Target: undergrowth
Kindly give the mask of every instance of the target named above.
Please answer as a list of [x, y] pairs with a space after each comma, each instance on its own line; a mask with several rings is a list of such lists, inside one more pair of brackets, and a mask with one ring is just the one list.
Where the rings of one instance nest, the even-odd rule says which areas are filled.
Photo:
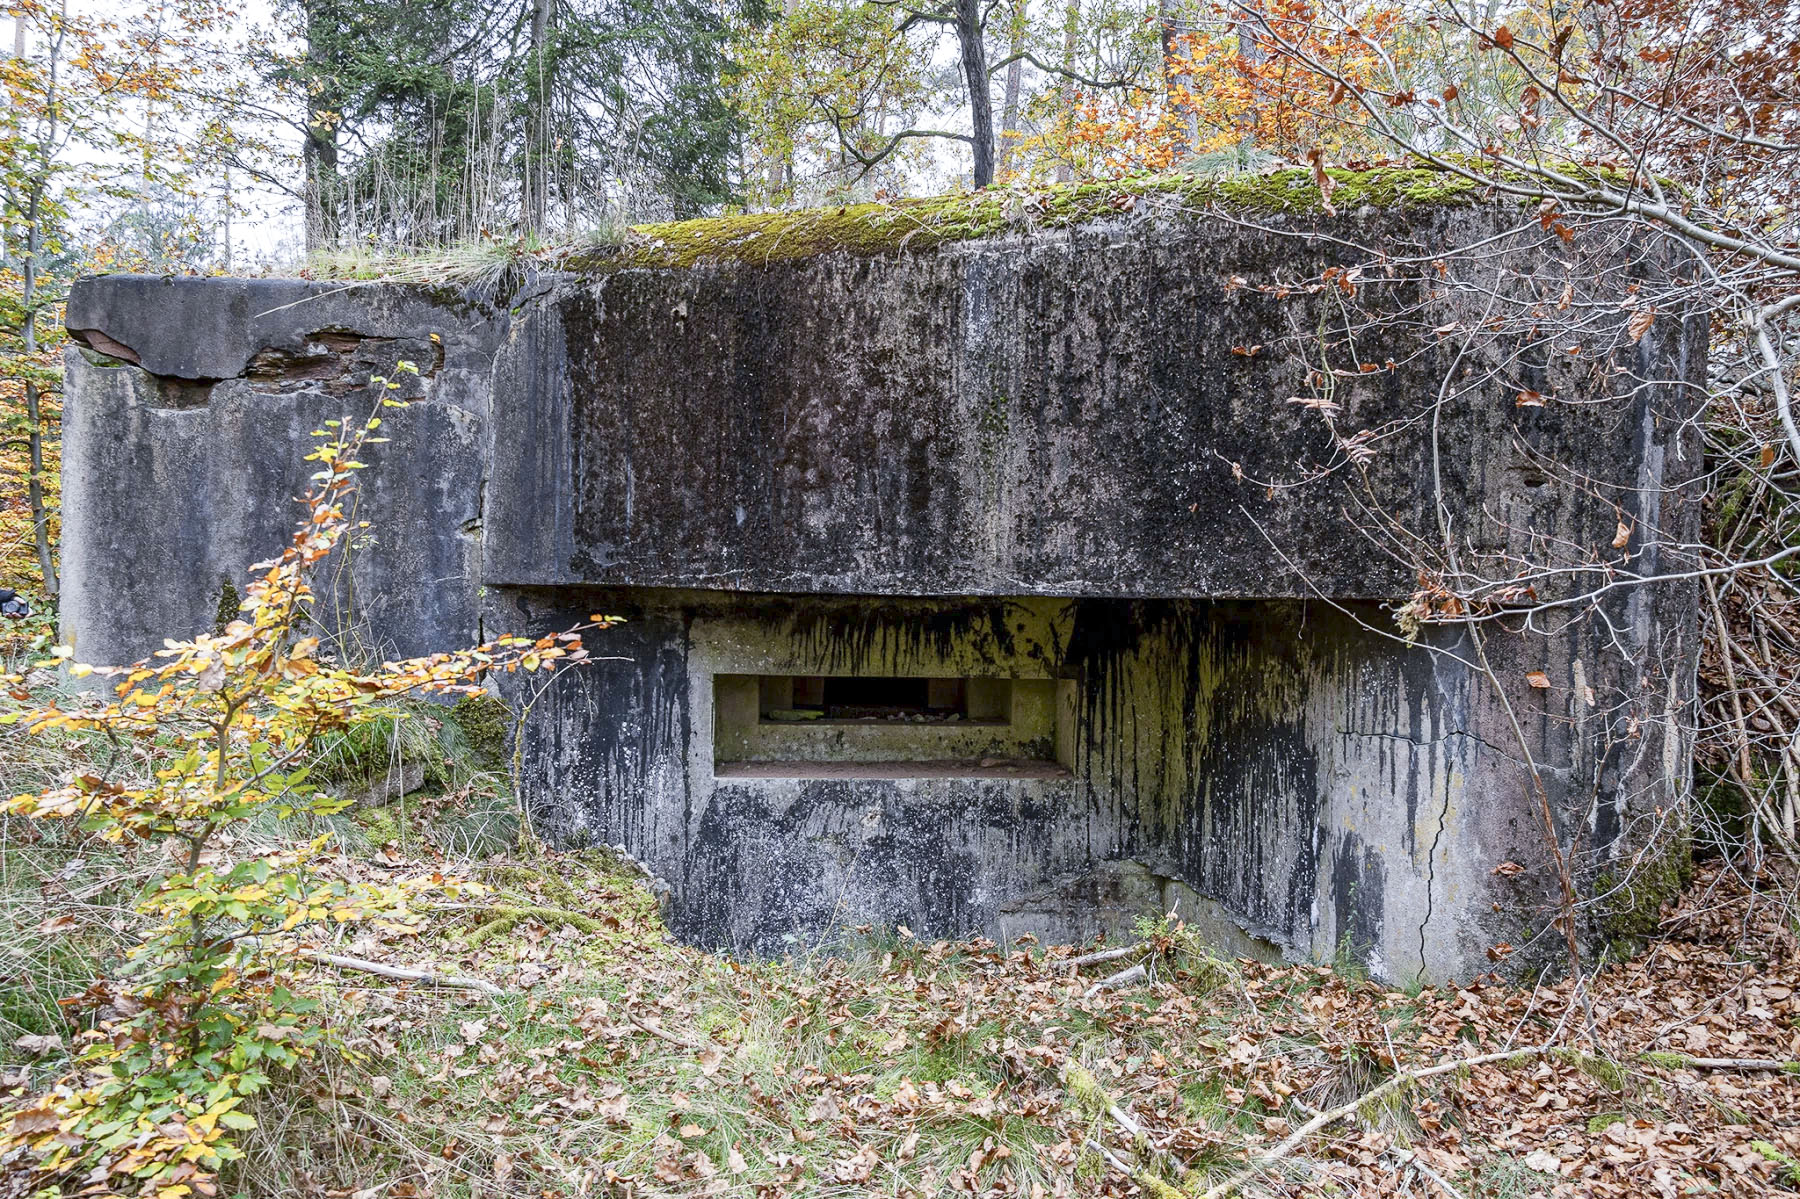
[[[492, 980], [506, 992], [496, 998], [320, 967], [305, 980], [333, 1034], [330, 1050], [277, 1072], [245, 1108], [255, 1121], [220, 1180], [222, 1195], [436, 1196], [756, 1194], [1073, 1195], [1200, 1191], [1225, 1180], [1315, 1112], [1349, 1102], [1413, 1064], [1531, 1042], [1567, 1024], [1568, 991], [1520, 991], [1495, 983], [1401, 991], [1320, 968], [1218, 960], [1175, 920], [1144, 921], [1137, 954], [1082, 972], [1063, 967], [1071, 951], [977, 941], [924, 944], [894, 929], [847, 935], [837, 954], [754, 961], [687, 948], [669, 937], [651, 881], [606, 849], [539, 856], [464, 851], [476, 793], [433, 787], [399, 805], [332, 817], [342, 868], [350, 877], [432, 865], [484, 883], [489, 893], [432, 907], [418, 936], [354, 932], [339, 952]], [[1800, 1144], [1772, 1114], [1795, 1101], [1794, 1081], [1723, 1096], [1677, 1052], [1659, 1055], [1629, 1014], [1646, 986], [1641, 961], [1593, 981], [1589, 998], [1605, 1037], [1422, 1083], [1355, 1115], [1261, 1177], [1261, 1193], [1353, 1193], [1358, 1178], [1440, 1176], [1467, 1195], [1546, 1193], [1558, 1151], [1590, 1176], [1585, 1194], [1625, 1193], [1633, 1167], [1661, 1160], [1638, 1145], [1648, 1130], [1696, 1129], [1743, 1173], [1726, 1193], [1781, 1187]], [[0, 987], [13, 1078], [51, 1076], [64, 1049], [13, 1044], [28, 1033], [70, 1043], [79, 1026], [53, 1000], [104, 973], [126, 939], [120, 924], [149, 864], [49, 835], [26, 839], [8, 822], [6, 915], [17, 928], [73, 912], [80, 936], [46, 935]], [[1760, 973], [1745, 974], [1734, 947], [1712, 955], [1745, 999], [1773, 1007], [1771, 1040], [1744, 1042], [1743, 1054], [1770, 1054], [1794, 1025], [1790, 947], [1771, 945]], [[507, 804], [502, 778], [476, 771], [442, 711], [420, 710], [435, 778], [483, 780], [490, 803]], [[1708, 919], [1761, 920], [1742, 892], [1725, 905], [1717, 875], [1706, 878]], [[70, 738], [57, 760], [18, 766], [53, 773], [86, 763], [102, 747]], [[1142, 963], [1148, 980], [1091, 995], [1097, 976]], [[1657, 984], [1703, 1000], [1709, 987], [1681, 972]], [[272, 823], [246, 835], [273, 840], [309, 831]], [[1107, 1114], [1115, 1106], [1150, 1134], [1147, 1145]], [[1708, 950], [1689, 944], [1682, 971]], [[1079, 1096], [1071, 1068], [1092, 1088]]]

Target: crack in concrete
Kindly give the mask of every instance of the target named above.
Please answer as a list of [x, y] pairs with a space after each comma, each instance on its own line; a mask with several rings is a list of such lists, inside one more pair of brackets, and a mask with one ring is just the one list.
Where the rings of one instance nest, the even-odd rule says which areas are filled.
[[1338, 735], [1400, 741], [1416, 747], [1427, 747], [1442, 744], [1454, 738], [1467, 738], [1493, 753], [1523, 767], [1527, 763], [1498, 746], [1474, 733], [1463, 730], [1450, 730], [1440, 737], [1423, 739], [1404, 734], [1345, 728], [1338, 728]]
[[1432, 918], [1434, 906], [1435, 856], [1445, 828], [1450, 804], [1450, 795], [1447, 787], [1446, 789], [1437, 827], [1427, 858], [1426, 901], [1425, 912], [1419, 927], [1419, 964], [1418, 977], [1424, 979], [1426, 972], [1425, 950], [1427, 930]]

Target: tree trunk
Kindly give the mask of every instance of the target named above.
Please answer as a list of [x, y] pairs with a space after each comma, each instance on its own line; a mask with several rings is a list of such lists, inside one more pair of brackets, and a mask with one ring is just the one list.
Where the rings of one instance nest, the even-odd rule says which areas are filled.
[[[1245, 19], [1237, 24], [1238, 70], [1249, 78], [1266, 58], [1257, 35], [1258, 26], [1253, 20]], [[1240, 166], [1247, 166], [1250, 153], [1256, 149], [1257, 120], [1254, 101], [1237, 120], [1240, 132], [1236, 147], [1236, 152]]]
[[309, 256], [335, 245], [337, 224], [337, 148], [331, 131], [320, 124], [308, 125], [303, 149], [305, 222], [304, 245]]
[[230, 167], [226, 166], [223, 171], [223, 269], [227, 275], [232, 274], [233, 262], [232, 238], [233, 236], [232, 213], [233, 200], [232, 196]]
[[548, 79], [553, 70], [548, 42], [555, 14], [556, 0], [532, 0], [532, 37], [527, 69], [525, 144], [522, 165], [522, 232], [531, 235], [543, 233], [548, 223], [549, 174], [552, 164], [548, 116], [550, 109]]
[[335, 73], [332, 59], [342, 38], [335, 0], [306, 0], [305, 12], [307, 81], [316, 89], [307, 99], [309, 110], [302, 150], [305, 230], [305, 248], [309, 255], [336, 245], [341, 217], [340, 206], [338, 130], [342, 120], [341, 99], [332, 83]]
[[1009, 23], [1008, 56], [1014, 59], [1008, 66], [1003, 96], [1000, 136], [998, 172], [1003, 179], [1010, 171], [1015, 156], [1023, 62], [1014, 56], [1022, 52], [1025, 14], [1023, 3], [1014, 3]]
[[993, 118], [979, 0], [957, 0], [955, 8], [955, 27], [961, 50], [961, 62], [969, 93], [974, 158], [973, 181], [977, 190], [992, 185], [994, 173], [994, 139]]
[[[44, 193], [51, 176], [50, 148], [58, 137], [59, 98], [56, 56], [60, 38], [49, 42], [48, 88], [45, 99], [45, 134], [36, 151], [36, 177], [30, 180], [26, 208], [26, 251], [21, 264], [22, 356], [26, 373], [34, 369], [37, 350], [38, 268], [43, 246]], [[40, 397], [35, 380], [24, 378], [28, 456], [28, 502], [45, 598], [54, 600], [59, 591], [49, 527], [50, 516], [43, 485], [44, 459], [44, 423]], [[25, 51], [24, 17], [17, 17], [15, 27], [15, 54], [22, 59]]]
[[29, 461], [28, 500], [34, 526], [35, 548], [43, 580], [43, 594], [48, 599], [55, 599], [60, 592], [49, 526], [50, 515], [43, 486], [44, 460], [43, 420], [39, 393], [35, 382], [28, 380], [25, 385], [26, 406], [29, 429], [28, 441]]
[[1015, 150], [1019, 95], [1021, 86], [1022, 66], [1021, 61], [1014, 61], [1008, 65], [1004, 94], [1000, 132], [1000, 147], [997, 172], [1003, 177], [1010, 172]]
[[[1080, 14], [1080, 0], [1068, 0], [1065, 12], [1065, 23], [1062, 66], [1065, 71], [1073, 71], [1076, 57]], [[1077, 95], [1073, 81], [1065, 76], [1059, 91], [1065, 121], [1072, 131], [1076, 121], [1076, 103]], [[1056, 177], [1058, 182], [1068, 183], [1072, 177], [1072, 163], [1065, 161], [1057, 166]]]
[[[54, 600], [59, 590], [49, 526], [50, 514], [43, 485], [44, 463], [44, 421], [39, 390], [34, 380], [26, 378], [24, 382], [29, 463], [28, 470], [28, 503], [34, 531], [34, 544], [43, 581], [43, 595]], [[22, 356], [26, 372], [34, 369], [37, 350], [37, 265], [42, 246], [42, 178], [32, 183], [27, 211], [27, 249], [22, 266]], [[50, 164], [42, 163], [42, 169], [47, 177]]]

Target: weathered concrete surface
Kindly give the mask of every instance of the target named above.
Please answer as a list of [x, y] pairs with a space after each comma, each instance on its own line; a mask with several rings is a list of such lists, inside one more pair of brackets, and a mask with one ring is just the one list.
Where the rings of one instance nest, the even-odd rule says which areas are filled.
[[[1362, 959], [1384, 979], [1456, 977], [1549, 956], [1546, 809], [1587, 893], [1634, 889], [1649, 828], [1685, 786], [1686, 752], [1672, 717], [1692, 698], [1695, 596], [1689, 583], [1618, 587], [1547, 635], [1445, 628], [1408, 647], [1381, 605], [1414, 590], [1413, 566], [1364, 532], [1379, 520], [1432, 534], [1441, 502], [1466, 561], [1505, 580], [1524, 558], [1582, 572], [1535, 580], [1540, 600], [1633, 572], [1656, 575], [1696, 536], [1698, 452], [1687, 387], [1704, 373], [1705, 315], [1666, 311], [1635, 341], [1605, 286], [1618, 247], [1566, 249], [1516, 209], [1471, 207], [1230, 221], [1157, 213], [898, 251], [648, 269], [623, 258], [482, 301], [425, 289], [280, 281], [95, 279], [72, 295], [65, 467], [65, 627], [86, 660], [127, 661], [215, 621], [221, 582], [281, 547], [304, 479], [308, 429], [371, 404], [367, 377], [417, 362], [416, 398], [364, 479], [372, 536], [353, 550], [321, 622], [368, 648], [417, 653], [504, 628], [544, 632], [603, 610], [633, 617], [591, 643], [606, 660], [554, 682], [526, 727], [524, 797], [540, 830], [565, 841], [620, 841], [674, 884], [676, 928], [697, 941], [765, 951], [818, 943], [859, 922], [902, 921], [921, 933], [1089, 937], [1173, 904], [1238, 951]], [[975, 676], [1029, 681], [1055, 699], [1055, 768], [1026, 777], [746, 778], [715, 770], [720, 758], [791, 735], [715, 736], [718, 675]], [[1592, 357], [1546, 358], [1527, 342], [1466, 336], [1498, 302], [1524, 314], [1572, 294]], [[1486, 297], [1416, 269], [1385, 278], [1360, 244], [1461, 270], [1460, 245], [1511, 265]], [[1310, 345], [1347, 290], [1349, 263], [1364, 263], [1352, 370], [1308, 378], [1315, 349], [1345, 362], [1345, 339]], [[900, 751], [837, 729], [837, 754], [866, 763]], [[1000, 752], [1011, 742], [958, 733], [929, 752]], [[1602, 900], [1587, 917], [1593, 938], [1615, 930]], [[1335, 403], [1332, 425], [1293, 397]], [[1352, 433], [1376, 452], [1347, 466]], [[1543, 805], [1519, 763], [1541, 765]]]
[[[1438, 638], [1438, 653], [1393, 650], [1378, 610], [1301, 601], [885, 600], [683, 592], [504, 589], [489, 620], [514, 627], [558, 627], [600, 610], [631, 619], [601, 644], [623, 658], [562, 677], [536, 700], [523, 754], [540, 830], [564, 842], [622, 842], [674, 886], [677, 931], [702, 943], [766, 952], [823, 943], [857, 923], [904, 923], [923, 936], [957, 936], [977, 929], [1063, 941], [1129, 930], [1133, 918], [1175, 910], [1211, 922], [1234, 952], [1273, 947], [1297, 957], [1358, 959], [1384, 979], [1464, 977], [1490, 964], [1490, 947], [1531, 943], [1554, 884], [1541, 870], [1509, 877], [1495, 866], [1540, 861], [1544, 838], [1504, 715], [1471, 665], [1466, 633]], [[744, 779], [715, 777], [711, 687], [721, 674], [1055, 677], [1073, 680], [1072, 776], [1062, 779]], [[1548, 767], [1555, 806], [1575, 818], [1599, 799], [1631, 808], [1680, 784], [1681, 761], [1664, 761], [1667, 696], [1643, 695], [1633, 736], [1616, 713], [1602, 738], [1570, 737], [1563, 706], [1520, 684], [1532, 756]], [[1495, 638], [1492, 651], [1506, 672], [1537, 642]], [[1583, 667], [1530, 656], [1564, 683]], [[1637, 793], [1615, 799], [1614, 784], [1629, 779]], [[1624, 844], [1616, 825], [1603, 835], [1615, 852]]]
[[[287, 280], [112, 277], [78, 283], [68, 305], [67, 324], [76, 338], [105, 349], [72, 348], [66, 355], [63, 627], [83, 657], [96, 662], [133, 661], [174, 638], [212, 629], [225, 583], [241, 591], [250, 564], [275, 556], [289, 538], [313, 466], [303, 460], [324, 420], [362, 420], [380, 400], [367, 383], [374, 374], [401, 382], [400, 396], [424, 401], [393, 423], [405, 431], [393, 444], [371, 447], [359, 502], [375, 526], [331, 566], [333, 600], [319, 616], [326, 632], [376, 653], [421, 654], [475, 638], [488, 385], [497, 325], [478, 305], [437, 303], [423, 289], [361, 288]], [[417, 378], [396, 372], [402, 359], [418, 366]]]
[[[1614, 490], [1634, 491], [1643, 452], [1621, 454], [1621, 409], [1673, 418], [1683, 400], [1655, 357], [1703, 354], [1704, 325], [1669, 318], [1613, 378], [1581, 361], [1505, 361], [1519, 347], [1448, 338], [1435, 330], [1482, 322], [1475, 295], [1434, 295], [1420, 279], [1366, 283], [1369, 317], [1394, 316], [1360, 332], [1353, 356], [1370, 371], [1329, 381], [1339, 429], [1371, 432], [1373, 458], [1351, 471], [1320, 414], [1289, 400], [1315, 392], [1306, 375], [1325, 351], [1306, 335], [1341, 316], [1345, 297], [1318, 278], [1361, 260], [1357, 243], [1430, 254], [1476, 242], [1526, 267], [1502, 289], [1560, 291], [1571, 268], [1592, 288], [1597, 267], [1548, 258], [1539, 230], [1516, 231], [1517, 210], [1449, 208], [1366, 214], [1322, 223], [1332, 233], [1176, 219], [1103, 222], [1045, 234], [984, 239], [876, 260], [845, 255], [678, 270], [623, 270], [572, 285], [529, 312], [496, 375], [494, 421], [522, 435], [496, 440], [486, 569], [491, 583], [694, 586], [782, 592], [1400, 598], [1416, 586], [1412, 569], [1361, 532], [1369, 502], [1406, 529], [1433, 529], [1438, 490], [1475, 551], [1508, 549], [1529, 529], [1547, 544], [1606, 546], [1615, 527]], [[1423, 419], [1453, 363], [1459, 375], [1489, 380]], [[1544, 487], [1544, 463], [1557, 463], [1592, 487]], [[1551, 409], [1517, 405], [1525, 388], [1561, 398]], [[1292, 486], [1330, 464], [1335, 478]], [[1435, 438], [1442, 478], [1428, 471]], [[1635, 381], [1668, 377], [1633, 394]]]

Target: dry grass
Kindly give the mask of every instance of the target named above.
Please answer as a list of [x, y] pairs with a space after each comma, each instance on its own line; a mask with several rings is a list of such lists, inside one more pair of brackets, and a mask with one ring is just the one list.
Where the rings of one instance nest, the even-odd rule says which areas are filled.
[[623, 225], [597, 229], [569, 242], [551, 242], [532, 236], [509, 241], [491, 239], [412, 249], [348, 247], [314, 253], [306, 262], [301, 272], [308, 278], [424, 285], [462, 286], [477, 290], [493, 287], [515, 268], [553, 268], [570, 255], [592, 247], [617, 244], [629, 234]]

